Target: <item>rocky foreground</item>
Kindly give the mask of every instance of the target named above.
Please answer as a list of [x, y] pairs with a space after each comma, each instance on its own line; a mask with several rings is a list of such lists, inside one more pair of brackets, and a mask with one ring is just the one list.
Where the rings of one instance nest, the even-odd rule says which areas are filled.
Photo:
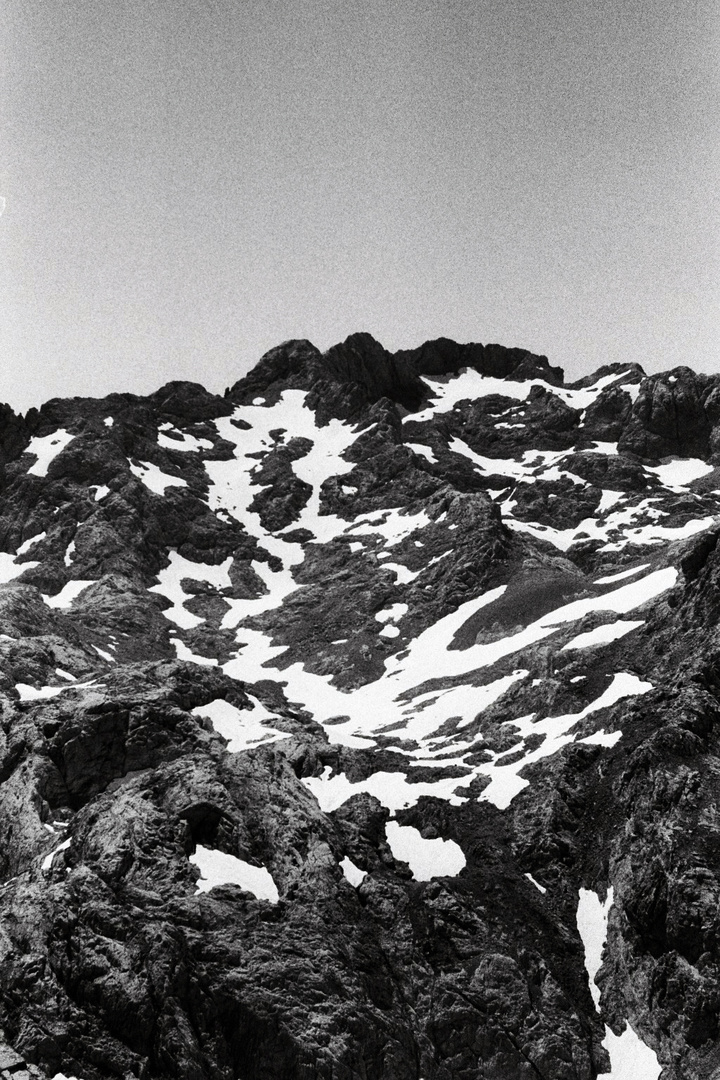
[[214, 1080], [591, 1080], [599, 1075], [640, 1080], [719, 1080], [720, 990], [720, 379], [681, 368], [648, 378], [636, 364], [611, 365], [569, 386], [545, 358], [516, 349], [438, 341], [392, 355], [363, 333], [322, 354], [304, 340], [280, 345], [221, 397], [190, 383], [171, 383], [148, 397], [54, 400], [22, 417], [2, 407], [0, 526], [0, 1076]]

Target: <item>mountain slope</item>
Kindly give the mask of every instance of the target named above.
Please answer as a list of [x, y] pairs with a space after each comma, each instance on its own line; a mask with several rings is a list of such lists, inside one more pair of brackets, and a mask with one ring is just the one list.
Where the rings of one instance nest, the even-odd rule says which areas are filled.
[[21, 418], [3, 411], [0, 522], [0, 819], [4, 827], [0, 895], [0, 1070], [51, 1076], [367, 1080], [591, 1080], [636, 1055], [638, 1080], [720, 1077], [717, 1019], [720, 1004], [717, 719], [719, 712], [720, 379], [681, 369], [648, 378], [637, 365], [612, 365], [568, 387], [559, 369], [523, 350], [438, 341], [392, 355], [365, 333], [320, 354], [308, 341], [282, 344], [220, 398], [191, 383], [171, 383], [151, 395], [53, 401]]

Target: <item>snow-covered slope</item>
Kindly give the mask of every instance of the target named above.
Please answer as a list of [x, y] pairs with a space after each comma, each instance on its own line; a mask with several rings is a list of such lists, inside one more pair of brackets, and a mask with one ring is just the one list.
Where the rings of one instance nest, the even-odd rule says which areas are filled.
[[0, 652], [3, 729], [0, 816], [6, 831], [0, 894], [0, 1019], [7, 1043], [36, 1076], [320, 1077], [410, 1080], [626, 1077], [669, 1080], [715, 1076], [720, 968], [716, 933], [718, 881], [716, 735], [720, 410], [720, 380], [681, 369], [648, 379], [636, 365], [611, 366], [569, 387], [545, 359], [517, 350], [439, 341], [391, 357], [368, 335], [356, 335], [322, 356], [306, 341], [281, 345], [221, 398], [193, 384], [170, 384], [151, 396], [57, 401], [6, 423], [0, 527]]

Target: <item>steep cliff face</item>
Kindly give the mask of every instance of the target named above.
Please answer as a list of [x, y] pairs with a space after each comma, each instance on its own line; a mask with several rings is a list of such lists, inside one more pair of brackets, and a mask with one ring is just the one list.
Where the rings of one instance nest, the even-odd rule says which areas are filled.
[[720, 1073], [720, 727], [720, 407], [720, 379], [682, 369], [646, 378], [638, 365], [612, 365], [570, 386], [546, 359], [517, 349], [437, 341], [392, 355], [365, 333], [321, 353], [306, 341], [281, 344], [220, 398], [190, 383], [171, 383], [151, 395], [53, 401], [21, 418], [5, 407], [1, 418], [0, 581], [0, 1076], [207, 1080], [594, 1080], [635, 1055], [637, 1080], [716, 1080]]

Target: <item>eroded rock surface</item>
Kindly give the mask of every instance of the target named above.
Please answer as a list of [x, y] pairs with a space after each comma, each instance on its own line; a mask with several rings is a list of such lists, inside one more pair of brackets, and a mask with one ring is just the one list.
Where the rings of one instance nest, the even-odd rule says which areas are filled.
[[[0, 1071], [3, 1076], [220, 1080], [587, 1080], [619, 1068], [624, 1031], [640, 1042], [647, 1080], [718, 1080], [720, 842], [719, 838], [720, 598], [720, 378], [679, 369], [647, 378], [637, 365], [610, 365], [568, 387], [561, 370], [525, 350], [439, 340], [393, 355], [365, 333], [321, 353], [307, 341], [285, 342], [220, 397], [193, 383], [171, 383], [151, 395], [52, 401], [23, 417], [1, 410], [0, 451]], [[605, 909], [595, 982], [578, 920], [580, 897], [589, 891]]]

